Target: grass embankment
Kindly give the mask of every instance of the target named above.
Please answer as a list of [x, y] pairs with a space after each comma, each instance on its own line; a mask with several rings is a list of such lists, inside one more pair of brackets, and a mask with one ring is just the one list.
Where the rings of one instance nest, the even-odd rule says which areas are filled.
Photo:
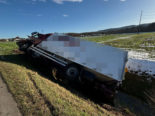
[[[14, 43], [8, 42], [0, 43], [0, 72], [10, 91], [13, 95], [15, 99], [22, 114], [26, 116], [30, 116], [32, 115], [39, 116], [43, 115], [48, 116], [55, 115], [66, 116], [70, 115], [74, 116], [83, 115], [95, 115], [93, 116], [101, 115], [105, 116], [109, 115], [111, 116], [116, 114], [111, 112], [110, 112], [104, 109], [90, 101], [82, 98], [59, 85], [45, 78], [34, 71], [31, 70], [26, 68], [21, 62], [25, 62], [19, 58], [22, 58], [12, 51], [18, 47]], [[119, 113], [117, 113], [117, 115], [122, 115]], [[12, 56], [17, 56], [15, 57], [10, 57]], [[15, 61], [18, 60], [20, 61]]]
[[17, 102], [18, 106], [23, 114], [28, 116], [31, 115], [62, 115], [60, 116], [66, 115], [64, 116], [71, 115], [95, 115], [93, 116], [100, 115], [113, 115], [102, 108], [100, 106], [96, 105], [91, 102], [78, 97], [62, 87], [57, 84], [50, 81], [38, 75], [37, 73], [15, 64], [8, 63], [4, 62], [0, 62], [0, 73], [1, 71], [3, 77], [9, 88], [14, 97]]

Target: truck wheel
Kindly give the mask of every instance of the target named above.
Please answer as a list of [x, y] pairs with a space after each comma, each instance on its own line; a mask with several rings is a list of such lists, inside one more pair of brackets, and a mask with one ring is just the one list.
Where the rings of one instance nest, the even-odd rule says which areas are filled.
[[74, 81], [78, 79], [80, 72], [79, 74], [79, 69], [75, 66], [69, 66], [66, 71], [66, 75], [69, 80]]
[[30, 44], [26, 43], [22, 45], [20, 45], [20, 50], [25, 51], [26, 51], [26, 49], [30, 46], [28, 45]]

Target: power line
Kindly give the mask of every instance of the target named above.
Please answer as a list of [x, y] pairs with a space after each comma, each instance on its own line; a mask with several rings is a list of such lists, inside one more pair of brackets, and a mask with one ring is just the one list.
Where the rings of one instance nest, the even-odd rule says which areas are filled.
[[142, 19], [143, 11], [141, 11], [140, 19], [139, 22], [139, 26], [140, 26]]

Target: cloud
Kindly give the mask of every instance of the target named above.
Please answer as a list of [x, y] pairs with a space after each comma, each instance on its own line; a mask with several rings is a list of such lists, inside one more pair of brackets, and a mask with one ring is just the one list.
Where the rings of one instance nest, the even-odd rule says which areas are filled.
[[58, 4], [63, 4], [63, 2], [82, 2], [84, 0], [54, 0], [52, 1]]
[[0, 0], [0, 3], [5, 4], [7, 3], [7, 0]]
[[63, 13], [63, 17], [68, 17], [70, 15], [64, 14]]
[[82, 2], [84, 0], [32, 0], [32, 2], [43, 2], [52, 1], [58, 4], [63, 4], [63, 2]]
[[44, 16], [41, 14], [37, 14], [38, 17]]
[[121, 2], [125, 2], [127, 0], [120, 0]]
[[46, 0], [40, 0], [38, 1], [44, 2], [48, 1]]
[[40, 1], [41, 2], [46, 2], [48, 0], [31, 0], [34, 2]]
[[[109, 0], [102, 0], [105, 2], [111, 1]], [[119, 0], [122, 2], [128, 1], [126, 0]]]

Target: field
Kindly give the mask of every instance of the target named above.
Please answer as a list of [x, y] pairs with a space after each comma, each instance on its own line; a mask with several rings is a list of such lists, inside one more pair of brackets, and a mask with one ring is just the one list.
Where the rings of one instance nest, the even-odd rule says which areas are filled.
[[132, 34], [118, 34], [106, 35], [95, 37], [84, 37], [81, 39], [85, 39], [87, 40], [96, 42], [106, 44], [104, 45], [108, 45], [116, 47], [125, 49], [129, 50], [142, 51], [150, 53], [150, 57], [155, 57], [155, 34], [154, 32], [152, 33], [148, 33]]
[[96, 36], [92, 37], [94, 36], [82, 37], [82, 39], [83, 39], [96, 42], [103, 42], [111, 40], [122, 37], [126, 37], [130, 34], [112, 34], [110, 35]]
[[[126, 73], [126, 79], [123, 83], [120, 93], [117, 97], [115, 107], [111, 106], [105, 104], [100, 101], [97, 102], [89, 96], [88, 96], [79, 89], [77, 89], [63, 82], [56, 81], [51, 77], [50, 72], [48, 73], [47, 69], [41, 68], [40, 66], [36, 66], [30, 61], [27, 58], [22, 52], [18, 51], [15, 42], [0, 42], [0, 73], [4, 80], [8, 86], [8, 88], [13, 95], [15, 99], [22, 114], [26, 116], [35, 115], [51, 115], [58, 116], [56, 115], [66, 116], [71, 115], [76, 116], [80, 115], [87, 116], [91, 115], [94, 116], [100, 115], [105, 116], [120, 115], [118, 116], [125, 115], [129, 116], [136, 115], [141, 115], [143, 116], [148, 115], [153, 116], [152, 112], [152, 108], [155, 103], [154, 95], [155, 96], [154, 89], [155, 81], [153, 78], [152, 82], [148, 82], [146, 77], [139, 77], [133, 74]], [[108, 41], [112, 40], [116, 41], [114, 37], [120, 38], [125, 38], [129, 35], [108, 35], [105, 40]], [[92, 38], [91, 41], [99, 41]], [[134, 36], [133, 34], [129, 36]], [[103, 40], [99, 40], [100, 42]], [[113, 37], [112, 39], [109, 38]], [[149, 110], [149, 115], [148, 113]]]

